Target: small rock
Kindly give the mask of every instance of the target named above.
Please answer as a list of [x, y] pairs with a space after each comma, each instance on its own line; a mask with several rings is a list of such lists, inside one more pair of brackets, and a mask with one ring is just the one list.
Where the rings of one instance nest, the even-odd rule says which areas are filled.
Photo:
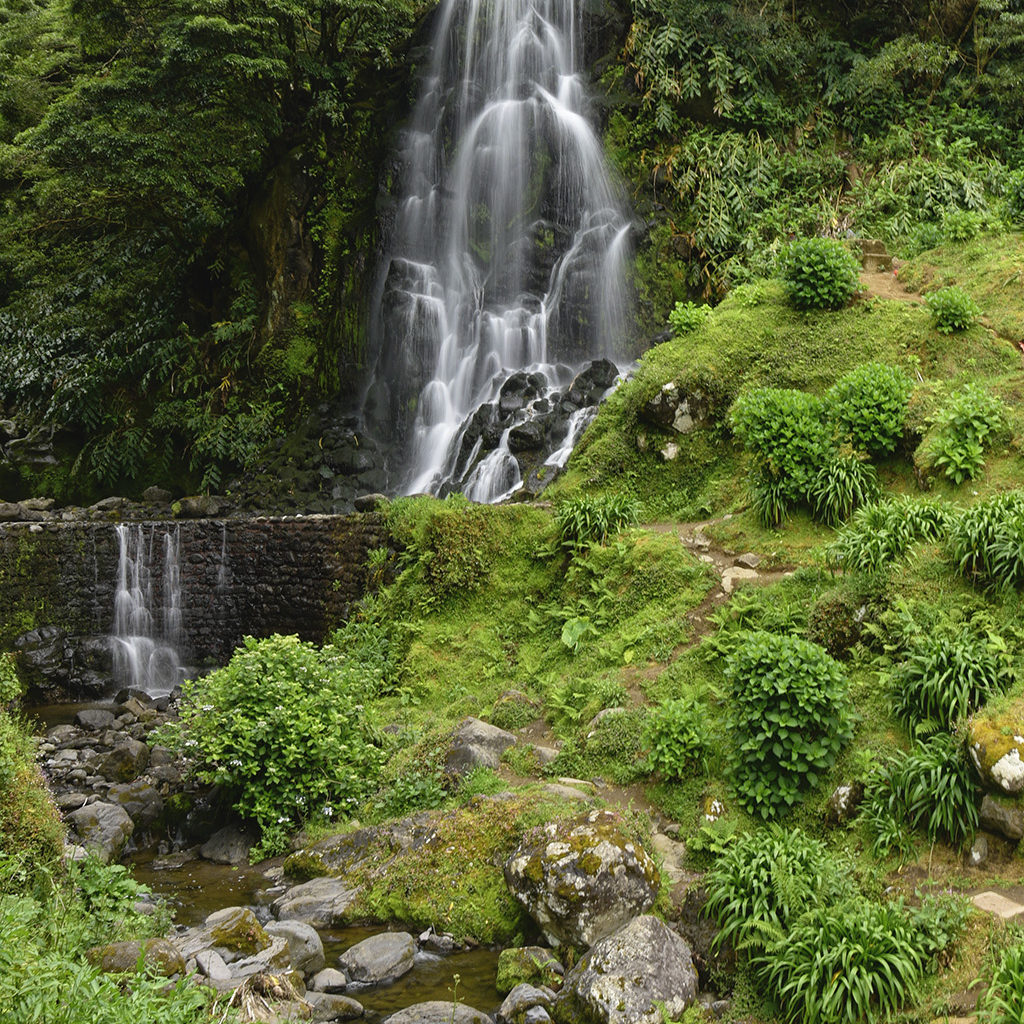
[[306, 993], [305, 999], [314, 1008], [310, 1019], [314, 1022], [345, 1021], [357, 1019], [364, 1015], [364, 1007], [356, 1000], [344, 995], [315, 991]]
[[105, 863], [109, 863], [118, 857], [126, 844], [134, 829], [134, 823], [123, 808], [115, 804], [98, 801], [88, 804], [70, 813], [68, 819], [80, 838], [84, 847], [94, 853]]
[[416, 950], [416, 942], [412, 935], [402, 932], [384, 932], [357, 943], [338, 957], [339, 966], [351, 983], [359, 983], [367, 985], [379, 985], [394, 981], [412, 969]]
[[979, 823], [983, 829], [1003, 836], [1015, 842], [1024, 838], [1024, 810], [1017, 803], [988, 795], [984, 795], [979, 813]]
[[281, 919], [299, 920], [321, 929], [340, 926], [346, 922], [346, 912], [356, 897], [357, 891], [338, 878], [320, 877], [290, 888], [272, 904], [273, 912]]
[[985, 863], [988, 857], [989, 848], [987, 838], [982, 834], [978, 834], [975, 838], [968, 855], [968, 863], [971, 867], [978, 868], [982, 867]]
[[248, 862], [250, 849], [255, 845], [256, 838], [245, 829], [232, 826], [227, 826], [214, 833], [207, 842], [200, 847], [200, 854], [204, 859], [221, 864], [234, 865]]
[[113, 782], [131, 782], [149, 765], [149, 750], [146, 744], [136, 739], [130, 739], [116, 746], [100, 763], [97, 768], [99, 774]]
[[343, 993], [347, 987], [347, 979], [343, 973], [333, 968], [324, 968], [315, 974], [310, 983], [310, 988], [316, 992]]
[[353, 503], [356, 511], [364, 513], [374, 511], [380, 506], [387, 503], [388, 499], [385, 495], [378, 493], [371, 493], [369, 494], [359, 495], [354, 498]]
[[725, 594], [731, 594], [737, 582], [757, 580], [759, 575], [755, 570], [751, 569], [734, 566], [725, 569], [722, 575], [722, 588]]
[[749, 569], [757, 569], [763, 560], [762, 557], [752, 552], [748, 552], [738, 556], [734, 560], [734, 565]]
[[501, 1005], [497, 1014], [498, 1024], [519, 1024], [530, 1009], [540, 1006], [546, 1009], [552, 1005], [553, 1001], [547, 993], [536, 987], [524, 983], [518, 985], [510, 992]]
[[212, 495], [185, 496], [175, 503], [173, 507], [176, 515], [182, 518], [214, 518], [222, 511], [223, 505], [220, 499]]
[[173, 497], [172, 492], [158, 486], [150, 486], [143, 491], [141, 496], [143, 501], [148, 503], [164, 505], [169, 504]]
[[199, 972], [214, 982], [222, 982], [229, 981], [232, 977], [232, 972], [219, 954], [213, 949], [200, 950], [195, 955], [196, 964]]
[[98, 731], [111, 728], [114, 724], [115, 718], [112, 712], [102, 709], [85, 709], [78, 712], [75, 717], [75, 724], [84, 729]]
[[384, 1024], [492, 1024], [491, 1018], [486, 1014], [463, 1003], [454, 1003], [450, 1000], [437, 1000], [414, 1004], [386, 1018]]
[[117, 973], [134, 972], [140, 961], [147, 967], [161, 976], [166, 977], [185, 973], [185, 962], [179, 950], [166, 939], [152, 938], [144, 942], [134, 941], [117, 942], [91, 948], [86, 953], [86, 959], [105, 973]]
[[292, 966], [304, 974], [314, 974], [324, 969], [325, 961], [323, 944], [316, 930], [308, 924], [297, 920], [285, 920], [266, 924], [266, 930], [269, 935], [282, 937], [286, 939]]
[[462, 722], [453, 736], [452, 747], [446, 759], [446, 768], [451, 775], [464, 775], [477, 767], [496, 769], [500, 766], [500, 758], [503, 751], [517, 742], [515, 735], [471, 716]]

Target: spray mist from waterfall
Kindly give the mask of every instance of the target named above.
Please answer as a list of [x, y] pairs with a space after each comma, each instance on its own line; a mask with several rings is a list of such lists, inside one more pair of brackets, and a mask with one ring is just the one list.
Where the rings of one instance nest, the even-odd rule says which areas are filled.
[[[363, 413], [403, 452], [402, 487], [407, 493], [459, 490], [478, 502], [499, 500], [519, 486], [519, 464], [512, 451], [515, 428], [550, 409], [553, 395], [570, 384], [577, 368], [596, 357], [621, 358], [625, 306], [624, 267], [629, 255], [629, 226], [622, 199], [607, 173], [601, 147], [590, 121], [579, 66], [579, 18], [575, 0], [444, 0], [434, 32], [432, 56], [410, 127], [402, 135], [399, 155], [402, 185], [381, 275], [372, 342], [376, 362]], [[529, 376], [528, 396], [486, 455], [473, 431], [483, 409], [504, 400], [503, 388], [516, 372]], [[577, 434], [582, 415], [553, 440], [560, 465]]]

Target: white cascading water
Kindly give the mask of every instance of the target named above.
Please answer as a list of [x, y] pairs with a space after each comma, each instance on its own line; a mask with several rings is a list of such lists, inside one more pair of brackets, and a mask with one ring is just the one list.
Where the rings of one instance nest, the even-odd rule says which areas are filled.
[[112, 637], [114, 679], [119, 685], [138, 688], [151, 695], [165, 694], [181, 681], [182, 673], [183, 610], [180, 559], [180, 540], [178, 528], [164, 529], [158, 540], [158, 528], [124, 524], [116, 526], [119, 548], [119, 557]]
[[383, 266], [372, 343], [377, 360], [364, 411], [405, 451], [402, 486], [406, 493], [459, 491], [476, 501], [498, 501], [519, 486], [521, 469], [508, 444], [509, 429], [482, 461], [466, 439], [466, 427], [481, 406], [495, 402], [511, 374], [520, 370], [544, 378], [539, 390], [516, 415], [514, 425], [523, 424], [573, 379], [573, 368], [595, 358], [621, 356], [625, 300], [624, 269], [629, 253], [629, 224], [621, 196], [609, 178], [599, 141], [587, 116], [586, 95], [578, 68], [580, 28], [576, 0], [444, 0], [433, 39], [433, 52], [410, 128], [403, 132], [398, 159], [402, 168], [400, 196]]

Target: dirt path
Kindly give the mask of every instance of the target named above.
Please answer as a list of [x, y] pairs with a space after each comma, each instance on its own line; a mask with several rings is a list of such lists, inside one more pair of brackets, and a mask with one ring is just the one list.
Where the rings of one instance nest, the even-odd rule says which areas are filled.
[[895, 271], [881, 271], [873, 273], [864, 272], [860, 276], [861, 290], [869, 298], [879, 298], [894, 301], [919, 304], [923, 301], [922, 295], [917, 292], [908, 290], [898, 279]]

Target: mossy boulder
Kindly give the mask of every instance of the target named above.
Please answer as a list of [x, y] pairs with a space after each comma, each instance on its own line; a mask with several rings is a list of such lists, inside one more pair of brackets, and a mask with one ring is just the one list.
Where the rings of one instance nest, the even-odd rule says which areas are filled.
[[590, 946], [654, 905], [660, 880], [653, 860], [626, 828], [621, 815], [610, 810], [595, 810], [567, 821], [550, 822], [526, 839], [505, 864], [505, 879], [512, 894], [538, 924], [552, 945]]
[[94, 947], [86, 951], [86, 959], [105, 973], [121, 973], [134, 972], [139, 965], [163, 977], [170, 977], [177, 974], [184, 974], [186, 967], [185, 961], [180, 951], [171, 942], [161, 938], [152, 938], [143, 942], [137, 941], [116, 942]]
[[561, 985], [565, 967], [552, 955], [551, 951], [539, 946], [505, 948], [499, 955], [495, 987], [500, 995], [505, 995], [521, 984], [557, 988]]
[[205, 925], [210, 933], [213, 946], [248, 955], [254, 955], [269, 947], [273, 941], [250, 908], [232, 907], [215, 912], [206, 919]]
[[1024, 697], [1007, 703], [1000, 701], [996, 707], [984, 709], [974, 716], [968, 727], [968, 750], [982, 783], [989, 789], [1011, 796], [1024, 792]]

